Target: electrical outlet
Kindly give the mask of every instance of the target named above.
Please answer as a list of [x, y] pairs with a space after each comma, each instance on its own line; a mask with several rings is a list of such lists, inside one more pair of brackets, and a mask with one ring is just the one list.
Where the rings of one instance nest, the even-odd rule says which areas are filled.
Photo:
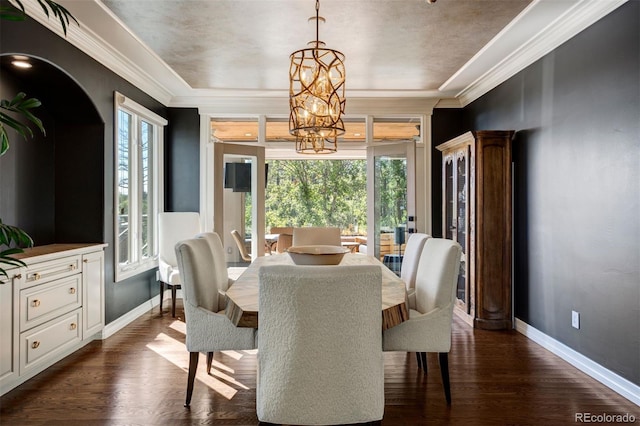
[[572, 327], [577, 328], [575, 329], [580, 329], [580, 316], [579, 312], [575, 311], [572, 311]]

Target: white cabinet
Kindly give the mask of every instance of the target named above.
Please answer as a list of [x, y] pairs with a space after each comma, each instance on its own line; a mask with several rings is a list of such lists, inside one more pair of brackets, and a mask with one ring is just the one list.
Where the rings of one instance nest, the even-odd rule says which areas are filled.
[[82, 256], [83, 268], [82, 278], [83, 282], [83, 338], [87, 339], [104, 328], [105, 322], [104, 287], [104, 255], [103, 251], [99, 251], [86, 254]]
[[0, 388], [4, 388], [4, 385], [16, 381], [19, 375], [18, 346], [19, 317], [18, 300], [18, 292], [24, 276], [24, 270], [20, 268], [7, 269], [7, 277], [0, 277]]
[[99, 335], [104, 327], [104, 244], [53, 244], [28, 249], [16, 257], [24, 262], [27, 266], [8, 270], [8, 278], [0, 279], [0, 396], [86, 344]]

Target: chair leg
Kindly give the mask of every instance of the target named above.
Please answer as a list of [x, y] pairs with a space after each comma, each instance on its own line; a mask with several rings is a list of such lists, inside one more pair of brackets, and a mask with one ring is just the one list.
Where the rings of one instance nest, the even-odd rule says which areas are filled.
[[160, 313], [162, 316], [163, 310], [163, 297], [165, 288], [165, 284], [163, 281], [159, 281], [160, 285], [160, 301], [159, 305], [160, 309]]
[[208, 352], [207, 355], [207, 374], [209, 374], [211, 369], [214, 353], [215, 352]]
[[451, 401], [450, 382], [449, 378], [448, 357], [448, 353], [439, 353], [439, 360], [441, 372], [442, 379], [447, 405], [451, 405]]
[[427, 363], [426, 352], [422, 352], [420, 353], [421, 359], [421, 364], [425, 374], [427, 374], [428, 369], [427, 368]]
[[422, 361], [421, 357], [420, 352], [416, 352], [416, 358], [418, 369], [421, 369], [422, 367]]
[[175, 307], [176, 301], [177, 287], [176, 285], [172, 285], [171, 287], [172, 301], [172, 317], [175, 318]]
[[184, 406], [188, 408], [190, 407], [190, 403], [192, 396], [195, 378], [198, 362], [199, 356], [199, 352], [190, 352], [189, 364], [188, 381], [187, 386], [186, 401]]

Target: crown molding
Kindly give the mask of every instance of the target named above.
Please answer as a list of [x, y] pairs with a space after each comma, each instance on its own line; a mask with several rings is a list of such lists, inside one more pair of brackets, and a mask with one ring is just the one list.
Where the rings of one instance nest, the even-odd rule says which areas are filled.
[[[463, 107], [472, 102], [535, 62], [623, 4], [629, 0], [579, 0], [552, 22], [491, 68], [479, 78], [468, 85], [456, 95]], [[529, 13], [537, 7], [558, 6], [551, 0], [539, 0], [534, 2], [526, 12]], [[502, 32], [497, 37], [508, 37], [514, 26], [510, 25]], [[475, 56], [471, 61], [478, 60]]]
[[[384, 105], [399, 113], [418, 112], [430, 114], [433, 108], [462, 108], [488, 92], [629, 0], [535, 0], [477, 54], [436, 91], [350, 91], [346, 95], [349, 113], [360, 110], [360, 101], [369, 108]], [[23, 2], [28, 15], [118, 75], [169, 107], [192, 107], [216, 110], [222, 107], [230, 111], [244, 105], [244, 112], [254, 110], [261, 105], [282, 113], [281, 109], [288, 108], [288, 93], [284, 91], [249, 91], [193, 89], [172, 69], [134, 34], [99, 0], [58, 0], [71, 11], [81, 25], [69, 24], [66, 38], [56, 18], [47, 16], [36, 2]], [[251, 99], [255, 104], [249, 104], [237, 98]], [[276, 103], [268, 99], [279, 99]]]
[[462, 108], [462, 105], [459, 99], [455, 98], [443, 98], [438, 101], [434, 107], [435, 108]]
[[[163, 104], [168, 105], [174, 94], [163, 84], [142, 68], [134, 63], [95, 32], [91, 30], [92, 26], [87, 21], [95, 22], [101, 20], [116, 19], [101, 3], [94, 1], [86, 1], [82, 2], [66, 0], [60, 0], [59, 3], [70, 10], [79, 23], [71, 22], [67, 27], [67, 33], [65, 37], [59, 22], [54, 16], [48, 17], [36, 2], [23, 2], [26, 14], [54, 33], [63, 38], [110, 70], [145, 92]], [[148, 55], [156, 61], [161, 61], [157, 56], [147, 48]], [[122, 38], [124, 34], [113, 34]], [[140, 43], [139, 39], [131, 42]], [[168, 68], [164, 62], [162, 66]]]

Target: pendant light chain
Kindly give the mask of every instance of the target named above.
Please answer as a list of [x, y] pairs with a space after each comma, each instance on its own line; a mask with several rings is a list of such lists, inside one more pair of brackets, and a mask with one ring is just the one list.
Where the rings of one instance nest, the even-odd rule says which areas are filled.
[[315, 5], [316, 13], [316, 49], [319, 45], [319, 0], [316, 0], [316, 7]]

